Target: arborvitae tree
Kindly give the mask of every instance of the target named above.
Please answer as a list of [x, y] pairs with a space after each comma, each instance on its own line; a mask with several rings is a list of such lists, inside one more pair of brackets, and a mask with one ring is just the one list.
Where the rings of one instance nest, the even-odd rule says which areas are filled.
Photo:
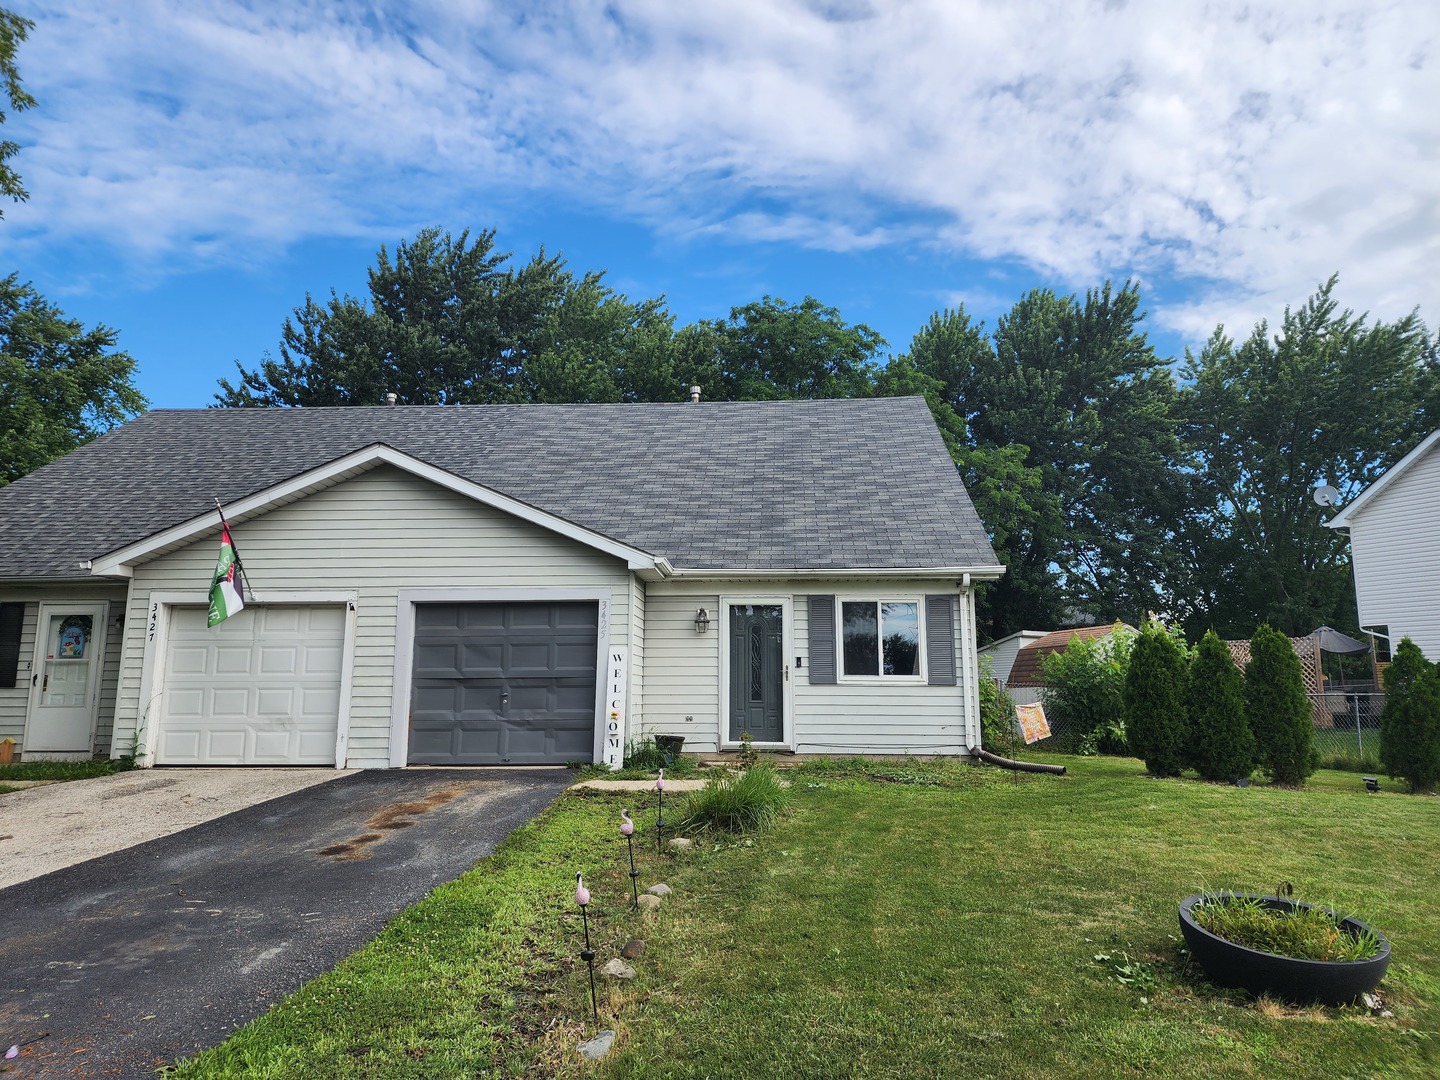
[[1255, 767], [1255, 742], [1247, 721], [1243, 677], [1222, 640], [1212, 629], [1204, 635], [1191, 662], [1187, 692], [1187, 709], [1190, 721], [1192, 741], [1189, 756], [1194, 767], [1205, 780], [1232, 781], [1248, 777]]
[[1190, 742], [1186, 700], [1186, 660], [1180, 644], [1160, 625], [1152, 624], [1146, 627], [1134, 645], [1124, 686], [1124, 712], [1130, 752], [1143, 760], [1151, 774], [1162, 777], [1179, 775], [1185, 763], [1186, 748]]
[[1299, 787], [1315, 768], [1313, 749], [1314, 725], [1310, 701], [1305, 693], [1302, 668], [1294, 649], [1284, 634], [1265, 623], [1251, 638], [1251, 660], [1244, 674], [1244, 686], [1247, 718], [1255, 740], [1259, 764], [1275, 783]]
[[1389, 776], [1407, 781], [1412, 792], [1429, 792], [1440, 779], [1440, 675], [1407, 636], [1402, 640], [1384, 677], [1385, 701], [1381, 716], [1381, 763]]

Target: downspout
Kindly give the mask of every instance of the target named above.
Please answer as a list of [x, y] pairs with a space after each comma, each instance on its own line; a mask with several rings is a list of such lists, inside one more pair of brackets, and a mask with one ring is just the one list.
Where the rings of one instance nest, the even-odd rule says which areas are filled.
[[975, 623], [974, 592], [969, 572], [962, 574], [960, 603], [961, 641], [961, 668], [962, 711], [964, 728], [959, 753], [963, 755], [969, 753], [970, 747], [979, 744], [977, 717], [978, 713], [978, 696], [975, 684], [975, 676], [978, 672], [978, 664], [975, 654]]

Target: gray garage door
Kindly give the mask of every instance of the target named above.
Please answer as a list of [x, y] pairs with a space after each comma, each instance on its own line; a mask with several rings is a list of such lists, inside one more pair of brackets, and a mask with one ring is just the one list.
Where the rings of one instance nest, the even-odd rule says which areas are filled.
[[413, 764], [555, 764], [592, 760], [596, 702], [597, 604], [593, 602], [532, 603], [417, 604], [408, 761]]

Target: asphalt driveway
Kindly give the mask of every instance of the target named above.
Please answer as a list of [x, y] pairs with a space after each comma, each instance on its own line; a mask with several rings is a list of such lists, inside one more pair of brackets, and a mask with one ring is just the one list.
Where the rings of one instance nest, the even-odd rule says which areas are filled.
[[358, 772], [0, 891], [0, 1047], [35, 1039], [4, 1075], [20, 1077], [142, 1077], [169, 1062], [210, 1046], [376, 936], [391, 917], [489, 854], [508, 833], [547, 806], [573, 777], [566, 769], [428, 770]]

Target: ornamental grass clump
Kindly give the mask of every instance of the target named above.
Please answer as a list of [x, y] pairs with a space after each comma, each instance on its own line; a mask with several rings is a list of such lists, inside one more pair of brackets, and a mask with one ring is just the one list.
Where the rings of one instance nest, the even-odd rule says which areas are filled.
[[683, 832], [720, 831], [744, 833], [768, 830], [789, 801], [789, 793], [781, 784], [773, 767], [766, 764], [759, 764], [742, 773], [716, 776], [708, 780], [704, 788], [688, 795], [676, 825]]
[[1327, 911], [1313, 907], [1298, 907], [1288, 910], [1270, 907], [1257, 897], [1221, 896], [1196, 905], [1192, 911], [1195, 922], [1210, 933], [1243, 947], [1296, 959], [1323, 961], [1359, 961], [1373, 957], [1381, 951], [1378, 940], [1371, 931], [1349, 932]]

